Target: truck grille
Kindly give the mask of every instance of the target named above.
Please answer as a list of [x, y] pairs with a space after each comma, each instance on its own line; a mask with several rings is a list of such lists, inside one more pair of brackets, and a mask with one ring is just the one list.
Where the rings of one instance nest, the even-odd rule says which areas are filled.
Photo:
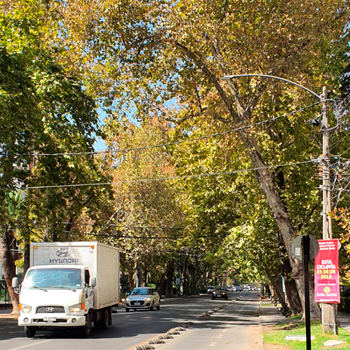
[[37, 318], [39, 319], [34, 319], [32, 320], [33, 324], [48, 324], [61, 323], [61, 324], [64, 323], [68, 323], [68, 320], [66, 319], [56, 319], [48, 321], [43, 319]]
[[64, 307], [60, 306], [40, 306], [42, 307], [38, 307], [36, 312], [37, 314], [44, 313], [63, 313], [65, 312]]

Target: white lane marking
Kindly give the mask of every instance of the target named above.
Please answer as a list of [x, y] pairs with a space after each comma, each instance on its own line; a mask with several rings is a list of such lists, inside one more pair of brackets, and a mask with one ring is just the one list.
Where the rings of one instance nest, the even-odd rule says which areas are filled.
[[215, 342], [213, 342], [209, 344], [209, 347], [215, 347], [217, 343]]
[[31, 347], [35, 346], [40, 343], [41, 344], [53, 341], [50, 338], [49, 340], [36, 342], [37, 343], [27, 345], [14, 348], [8, 350], [17, 350]]
[[227, 332], [227, 329], [223, 329], [225, 330], [222, 330], [222, 332]]
[[218, 338], [222, 338], [222, 335], [220, 334], [216, 337]]

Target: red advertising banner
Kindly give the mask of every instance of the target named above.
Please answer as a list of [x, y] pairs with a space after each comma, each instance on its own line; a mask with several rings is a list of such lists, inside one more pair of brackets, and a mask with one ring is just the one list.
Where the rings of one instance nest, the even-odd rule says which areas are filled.
[[319, 246], [319, 252], [315, 259], [315, 302], [324, 303], [340, 303], [339, 277], [338, 250], [338, 246], [339, 242], [335, 238], [330, 240], [318, 240]]

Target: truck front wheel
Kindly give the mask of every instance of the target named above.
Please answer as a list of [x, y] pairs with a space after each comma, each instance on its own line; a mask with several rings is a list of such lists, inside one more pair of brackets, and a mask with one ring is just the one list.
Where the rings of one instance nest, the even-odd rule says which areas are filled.
[[33, 338], [35, 335], [36, 331], [36, 327], [32, 326], [26, 326], [24, 327], [25, 335], [29, 338]]
[[86, 315], [85, 324], [85, 325], [81, 327], [81, 335], [84, 337], [89, 337], [91, 332], [91, 317], [89, 313]]

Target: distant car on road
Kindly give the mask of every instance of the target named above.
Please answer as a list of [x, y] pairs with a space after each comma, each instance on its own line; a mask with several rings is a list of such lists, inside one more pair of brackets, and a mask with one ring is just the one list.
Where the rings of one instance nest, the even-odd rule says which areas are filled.
[[216, 287], [214, 291], [212, 293], [212, 298], [213, 300], [218, 298], [222, 298], [226, 300], [228, 300], [228, 296], [227, 289], [224, 287]]
[[234, 290], [234, 286], [230, 285], [228, 286], [227, 287], [227, 291], [229, 292], [233, 292]]
[[213, 286], [209, 286], [207, 289], [207, 293], [210, 294], [215, 290], [215, 287]]
[[160, 308], [160, 297], [156, 290], [152, 288], [148, 287], [140, 287], [134, 289], [127, 297], [125, 300], [125, 309], [127, 312], [131, 309], [148, 309], [152, 311], [156, 308], [158, 311]]

